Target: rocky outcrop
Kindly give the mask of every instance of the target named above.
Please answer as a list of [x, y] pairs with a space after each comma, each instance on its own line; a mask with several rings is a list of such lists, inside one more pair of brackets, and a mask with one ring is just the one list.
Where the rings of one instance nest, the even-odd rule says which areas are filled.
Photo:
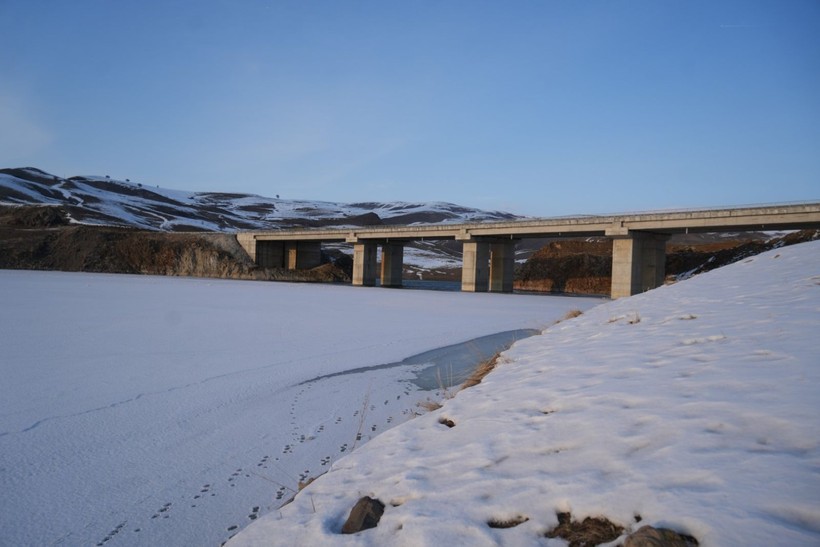
[[55, 207], [0, 207], [0, 268], [144, 274], [265, 280], [316, 281], [349, 281], [350, 275], [344, 268], [336, 265], [332, 259], [312, 270], [293, 271], [261, 268], [251, 260], [232, 234], [208, 233], [155, 232], [127, 228], [75, 225], [68, 225], [64, 212]]

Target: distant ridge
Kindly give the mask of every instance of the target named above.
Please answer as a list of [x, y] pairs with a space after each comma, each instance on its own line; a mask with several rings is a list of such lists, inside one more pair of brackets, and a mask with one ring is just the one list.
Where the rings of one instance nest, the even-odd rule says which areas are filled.
[[33, 167], [0, 169], [0, 204], [19, 205], [54, 205], [63, 207], [73, 223], [96, 225], [125, 226], [158, 231], [229, 231], [333, 226], [337, 227], [381, 224], [450, 223], [515, 219], [520, 217], [509, 213], [476, 209], [443, 202], [419, 203], [397, 202], [367, 202], [347, 204], [318, 201], [271, 198], [251, 194], [208, 192], [191, 192], [166, 189], [102, 176], [75, 176], [63, 178]]

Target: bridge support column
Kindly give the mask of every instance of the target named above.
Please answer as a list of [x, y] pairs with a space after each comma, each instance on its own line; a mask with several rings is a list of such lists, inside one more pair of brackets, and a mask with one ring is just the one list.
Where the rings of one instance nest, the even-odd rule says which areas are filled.
[[355, 286], [374, 286], [376, 277], [377, 267], [377, 244], [373, 242], [360, 242], [354, 244], [353, 269], [353, 275], [352, 284]]
[[515, 244], [513, 240], [490, 244], [490, 257], [489, 290], [492, 292], [500, 292], [509, 293], [513, 291], [515, 256]]
[[321, 262], [321, 242], [306, 242], [288, 241], [284, 243], [284, 267], [289, 270], [306, 269], [310, 269], [319, 266]]
[[403, 255], [404, 244], [387, 242], [382, 245], [381, 278], [381, 287], [402, 287]]
[[489, 278], [490, 271], [488, 266], [489, 254], [489, 243], [481, 241], [464, 241], [463, 246], [462, 287], [462, 291], [473, 292], [486, 292], [489, 288]]
[[619, 298], [634, 295], [663, 285], [665, 276], [666, 241], [670, 236], [663, 234], [654, 234], [635, 232], [631, 232], [627, 235], [613, 238], [611, 298]]

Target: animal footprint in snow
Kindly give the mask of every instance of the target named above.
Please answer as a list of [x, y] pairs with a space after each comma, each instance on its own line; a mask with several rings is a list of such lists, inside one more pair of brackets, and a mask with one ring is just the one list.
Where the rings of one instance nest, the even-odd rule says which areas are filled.
[[337, 417], [336, 421], [334, 422], [337, 424], [341, 423], [342, 419], [341, 417]]
[[320, 462], [322, 466], [326, 466], [331, 460], [330, 456], [325, 456]]
[[[107, 536], [101, 541], [96, 544], [99, 547], [103, 545], [110, 540], [120, 532], [126, 523], [122, 522], [116, 526], [113, 530], [109, 532]], [[139, 528], [134, 531], [139, 532]]]
[[259, 510], [259, 506], [256, 506], [252, 508], [251, 512], [248, 516], [249, 520], [254, 520], [259, 517], [258, 516]]
[[392, 423], [393, 419], [392, 415], [387, 418], [387, 422], [388, 424]]
[[348, 446], [345, 442], [340, 448], [340, 452], [345, 452], [347, 450]]
[[375, 432], [377, 428], [377, 427], [374, 423], [371, 427], [371, 431]]

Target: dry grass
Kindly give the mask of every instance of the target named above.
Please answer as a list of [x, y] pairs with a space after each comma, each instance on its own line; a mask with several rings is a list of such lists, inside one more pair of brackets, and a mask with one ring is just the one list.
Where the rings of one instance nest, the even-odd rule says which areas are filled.
[[577, 309], [574, 309], [570, 310], [565, 314], [561, 320], [562, 321], [568, 320], [579, 316], [583, 314], [582, 310]]
[[491, 357], [481, 362], [461, 385], [461, 389], [469, 388], [479, 384], [497, 365], [500, 353], [496, 353]]
[[428, 399], [417, 403], [418, 407], [428, 412], [431, 412], [442, 408], [442, 406], [439, 402], [431, 400], [432, 399]]
[[319, 477], [308, 477], [306, 480], [298, 482], [298, 491], [301, 491], [317, 479]]

